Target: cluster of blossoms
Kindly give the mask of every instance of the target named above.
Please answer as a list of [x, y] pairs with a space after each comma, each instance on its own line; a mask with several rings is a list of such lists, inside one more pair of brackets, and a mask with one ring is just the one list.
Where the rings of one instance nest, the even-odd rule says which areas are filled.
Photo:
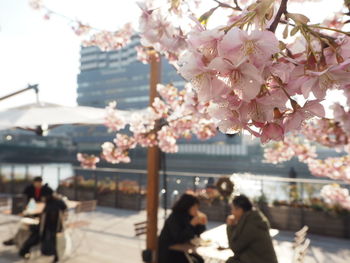
[[[131, 23], [127, 23], [119, 30], [114, 32], [106, 31], [102, 31], [90, 33], [88, 39], [83, 41], [83, 46], [98, 46], [102, 51], [116, 50], [121, 48], [125, 46], [130, 42], [131, 38], [134, 33]], [[73, 28], [77, 35], [82, 34], [80, 33], [85, 31], [83, 30], [89, 27], [80, 23], [79, 23], [77, 28]]]
[[182, 138], [190, 139], [192, 135], [196, 135], [199, 139], [204, 140], [211, 138], [216, 134], [216, 127], [208, 115], [208, 109], [206, 105], [199, 103], [195, 92], [192, 91], [191, 85], [186, 85], [185, 89], [180, 91], [172, 85], [165, 85], [158, 84], [157, 89], [160, 96], [155, 99], [151, 107], [141, 111], [133, 113], [131, 117], [128, 121], [118, 116], [118, 112], [115, 108], [116, 104], [111, 104], [107, 107], [106, 122], [106, 126], [114, 131], [118, 131], [128, 125], [132, 136], [117, 133], [116, 137], [113, 142], [107, 142], [102, 145], [102, 157], [109, 162], [115, 163], [124, 162], [130, 162], [130, 158], [127, 150], [135, 148], [138, 144], [142, 147], [150, 147], [158, 145], [161, 150], [168, 153], [173, 153], [178, 151], [177, 139]]
[[312, 159], [307, 162], [310, 172], [315, 176], [324, 177], [328, 177], [332, 179], [338, 180], [342, 180], [346, 182], [350, 182], [350, 155], [344, 155], [346, 156], [338, 157], [333, 157], [327, 158], [323, 160], [316, 159]]
[[96, 164], [100, 161], [100, 158], [94, 155], [91, 155], [79, 153], [77, 155], [77, 159], [81, 164], [82, 167], [86, 169], [94, 169], [96, 168]]
[[313, 120], [307, 123], [307, 125], [303, 125], [302, 130], [302, 134], [309, 140], [330, 148], [341, 148], [349, 143], [349, 138], [342, 128], [339, 122], [338, 122], [333, 119], [329, 119], [323, 118], [321, 119]]
[[332, 184], [334, 185], [327, 185], [323, 187], [321, 191], [321, 195], [327, 203], [328, 203], [334, 206], [339, 206], [343, 208], [343, 209], [350, 210], [350, 197], [349, 190], [344, 188], [342, 188], [338, 185], [336, 184]]
[[311, 145], [311, 144], [304, 140], [304, 141], [296, 137], [289, 136], [284, 139], [284, 141], [270, 143], [264, 150], [264, 156], [265, 162], [275, 164], [287, 161], [296, 156], [298, 157], [299, 161], [308, 163], [310, 160], [314, 160], [317, 156], [316, 151], [316, 147]]

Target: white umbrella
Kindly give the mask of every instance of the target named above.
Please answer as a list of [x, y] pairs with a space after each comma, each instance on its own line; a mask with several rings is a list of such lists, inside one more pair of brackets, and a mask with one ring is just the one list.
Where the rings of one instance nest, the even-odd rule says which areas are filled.
[[[76, 124], [99, 125], [104, 124], [104, 118], [106, 113], [105, 109], [81, 106], [72, 107], [48, 103], [35, 103], [13, 108], [0, 110], [0, 130], [15, 128], [33, 128], [38, 126], [47, 125], [48, 127], [66, 124]], [[128, 116], [131, 113], [128, 111], [119, 111], [122, 117]]]

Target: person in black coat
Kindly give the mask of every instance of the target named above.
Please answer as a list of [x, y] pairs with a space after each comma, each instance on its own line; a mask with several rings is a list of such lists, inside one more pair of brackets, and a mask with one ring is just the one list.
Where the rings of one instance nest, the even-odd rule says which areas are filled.
[[[36, 202], [43, 202], [43, 196], [45, 196], [53, 192], [53, 191], [48, 185], [48, 184], [43, 185], [42, 181], [43, 181], [42, 177], [38, 176], [33, 179], [33, 180], [32, 184], [28, 185], [23, 191], [23, 196], [25, 194], [27, 206], [31, 198], [33, 198]], [[15, 245], [15, 237], [13, 237], [3, 242], [4, 245], [7, 246]], [[40, 215], [30, 215], [32, 216], [27, 216], [30, 217], [37, 217]]]
[[[198, 237], [201, 233], [205, 231], [205, 225], [207, 222], [207, 217], [199, 211], [199, 200], [194, 195], [188, 194], [183, 194], [175, 204], [170, 215], [166, 221], [159, 237], [158, 254], [158, 263], [187, 263], [189, 262], [184, 252], [173, 250], [170, 247], [176, 244], [182, 244], [189, 243], [193, 238]], [[193, 262], [198, 263], [203, 263], [204, 259], [197, 254], [189, 254]]]
[[28, 258], [31, 247], [32, 247], [40, 242], [41, 244], [41, 251], [43, 255], [54, 256], [54, 262], [58, 262], [58, 258], [56, 248], [56, 233], [63, 231], [63, 222], [67, 208], [66, 204], [60, 199], [54, 196], [52, 190], [48, 190], [42, 194], [45, 201], [45, 207], [40, 222], [40, 226], [33, 226], [31, 229], [31, 234], [25, 242], [19, 252], [20, 257]]
[[40, 176], [33, 178], [33, 183], [25, 188], [23, 192], [27, 199], [27, 204], [32, 197], [36, 202], [43, 202], [42, 197], [47, 194], [47, 193], [52, 191], [52, 190], [47, 184], [43, 185], [42, 182], [42, 177], [38, 177]]

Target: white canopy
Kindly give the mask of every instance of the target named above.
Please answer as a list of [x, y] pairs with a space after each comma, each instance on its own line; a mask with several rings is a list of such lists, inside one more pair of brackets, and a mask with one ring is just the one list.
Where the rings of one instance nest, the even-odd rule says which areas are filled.
[[[106, 113], [105, 109], [81, 106], [72, 107], [48, 103], [34, 103], [18, 107], [0, 110], [0, 130], [15, 128], [31, 128], [42, 125], [53, 126], [67, 124], [75, 124], [100, 125], [104, 123], [104, 118]], [[120, 111], [121, 116], [126, 117], [132, 112], [126, 111]]]

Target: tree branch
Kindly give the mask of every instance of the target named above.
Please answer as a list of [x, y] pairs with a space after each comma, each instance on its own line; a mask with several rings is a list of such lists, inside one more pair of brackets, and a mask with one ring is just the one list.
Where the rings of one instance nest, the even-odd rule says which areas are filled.
[[220, 7], [229, 8], [230, 8], [237, 11], [242, 11], [242, 10], [235, 1], [236, 7], [234, 7], [228, 4], [224, 3], [220, 2], [222, 1], [214, 0], [215, 2], [219, 4]]
[[276, 30], [281, 18], [282, 14], [286, 14], [287, 12], [287, 4], [288, 0], [282, 0], [281, 4], [275, 18], [273, 22], [268, 30], [274, 33]]

